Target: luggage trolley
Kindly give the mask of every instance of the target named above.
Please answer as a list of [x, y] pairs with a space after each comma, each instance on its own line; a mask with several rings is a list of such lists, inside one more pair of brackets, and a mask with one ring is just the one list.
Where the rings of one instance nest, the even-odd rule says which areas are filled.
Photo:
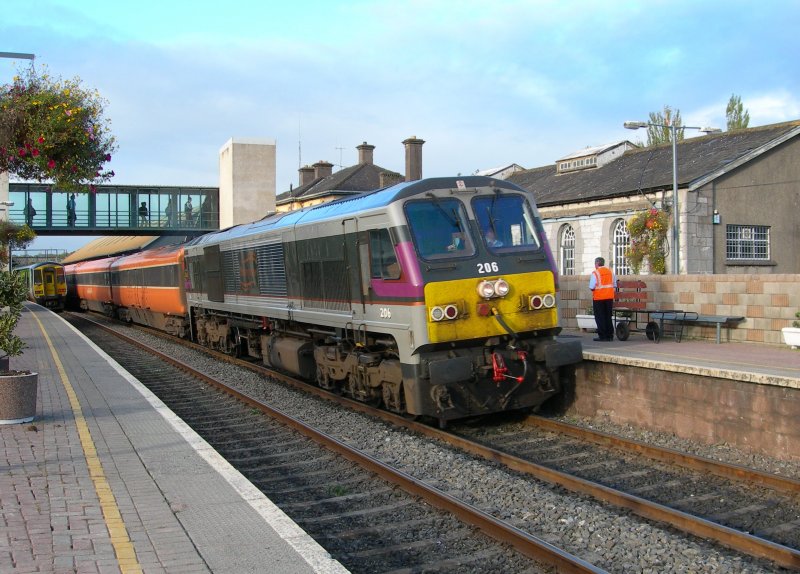
[[615, 326], [615, 334], [618, 340], [623, 341], [627, 340], [632, 331], [644, 332], [644, 326], [649, 320], [642, 322], [640, 318], [640, 313], [646, 316], [649, 312], [646, 308], [649, 298], [646, 282], [639, 280], [617, 280], [617, 291], [614, 298], [613, 319]]
[[662, 337], [670, 333], [676, 342], [681, 342], [683, 327], [686, 321], [696, 321], [698, 317], [697, 312], [687, 312], [679, 310], [658, 310], [649, 313], [648, 322], [645, 328], [646, 335], [649, 340], [659, 343]]

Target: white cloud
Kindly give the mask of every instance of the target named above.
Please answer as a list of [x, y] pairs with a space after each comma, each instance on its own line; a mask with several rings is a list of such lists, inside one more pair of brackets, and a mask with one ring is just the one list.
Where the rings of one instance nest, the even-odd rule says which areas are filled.
[[780, 90], [771, 93], [761, 94], [754, 97], [742, 97], [744, 108], [750, 112], [750, 127], [794, 120], [800, 118], [800, 97], [785, 90]]

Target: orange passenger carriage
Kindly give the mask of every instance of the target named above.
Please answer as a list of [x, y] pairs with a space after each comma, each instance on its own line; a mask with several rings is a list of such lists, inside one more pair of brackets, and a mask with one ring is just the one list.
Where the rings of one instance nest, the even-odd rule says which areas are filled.
[[110, 266], [118, 257], [111, 257], [101, 259], [86, 261], [65, 266], [65, 271], [68, 287], [68, 307], [77, 308], [103, 313], [109, 316], [113, 316], [113, 309], [110, 278]]
[[98, 312], [125, 321], [146, 325], [180, 337], [186, 337], [190, 334], [184, 287], [185, 266], [182, 246], [167, 246], [124, 256], [117, 256], [73, 264], [66, 267], [67, 280], [70, 287], [69, 307]]
[[155, 249], [143, 251], [116, 259], [110, 267], [112, 300], [118, 319], [150, 326], [180, 337], [188, 336], [189, 326], [183, 279], [185, 274], [184, 255], [184, 247], [171, 245]]

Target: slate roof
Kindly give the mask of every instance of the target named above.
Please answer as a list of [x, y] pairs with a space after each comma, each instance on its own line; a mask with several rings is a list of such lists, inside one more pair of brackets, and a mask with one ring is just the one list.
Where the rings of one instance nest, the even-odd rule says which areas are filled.
[[322, 196], [341, 196], [355, 194], [380, 188], [380, 173], [392, 174], [398, 178], [404, 178], [400, 174], [371, 163], [362, 163], [342, 169], [328, 176], [321, 178], [317, 178], [305, 185], [277, 195], [276, 204], [280, 205], [295, 200], [306, 200]]
[[[658, 146], [627, 151], [619, 158], [601, 167], [558, 174], [555, 164], [515, 173], [507, 180], [532, 192], [538, 206], [551, 206], [633, 195], [639, 189], [644, 191], [671, 190], [673, 185], [672, 144], [664, 144]], [[771, 143], [800, 134], [800, 120], [686, 139], [677, 143], [678, 187], [685, 187], [725, 170], [769, 148]]]

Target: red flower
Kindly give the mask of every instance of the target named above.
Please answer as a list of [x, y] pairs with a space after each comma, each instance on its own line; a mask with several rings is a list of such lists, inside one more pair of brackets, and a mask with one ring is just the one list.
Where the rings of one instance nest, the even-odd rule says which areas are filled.
[[25, 148], [20, 148], [18, 151], [18, 153], [19, 157], [23, 157], [25, 156], [27, 152]]
[[40, 153], [38, 149], [37, 148], [33, 148], [32, 151], [32, 156], [34, 157], [38, 157]]
[[45, 140], [43, 136], [40, 136], [38, 139], [38, 143], [44, 143]]
[[48, 170], [49, 169], [54, 169], [56, 164], [54, 160], [53, 159], [49, 159], [47, 163]]
[[111, 154], [106, 154], [105, 159], [105, 161], [111, 161], [111, 156], [112, 158]]

